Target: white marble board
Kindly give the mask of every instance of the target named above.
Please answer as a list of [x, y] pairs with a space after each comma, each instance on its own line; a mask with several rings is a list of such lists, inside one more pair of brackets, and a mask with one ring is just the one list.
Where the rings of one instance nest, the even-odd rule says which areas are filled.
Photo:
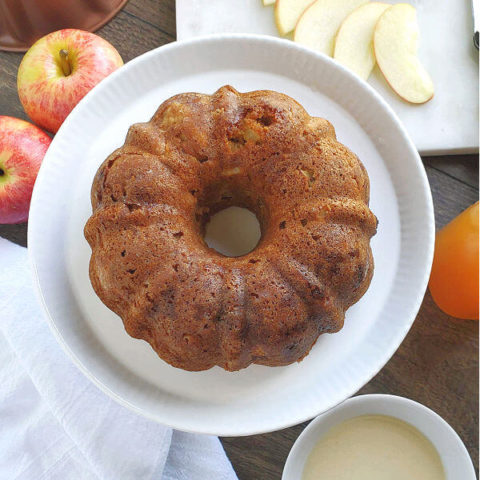
[[[419, 151], [423, 155], [470, 153], [478, 152], [478, 100], [479, 94], [478, 71], [478, 52], [472, 43], [473, 25], [471, 10], [471, 0], [409, 0], [417, 9], [420, 28], [420, 57], [434, 80], [436, 91], [434, 98], [426, 104], [418, 106], [405, 103], [389, 88], [377, 67], [368, 82], [376, 88], [393, 108], [405, 125]], [[278, 36], [273, 17], [273, 7], [263, 7], [261, 0], [176, 0], [177, 39], [181, 40], [204, 35], [229, 32], [266, 34]], [[385, 0], [389, 3], [399, 3], [392, 0]]]

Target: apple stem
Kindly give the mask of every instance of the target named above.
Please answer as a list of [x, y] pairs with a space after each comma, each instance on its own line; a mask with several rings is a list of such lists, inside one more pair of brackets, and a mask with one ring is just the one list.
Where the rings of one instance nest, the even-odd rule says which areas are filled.
[[0, 176], [3, 176], [5, 173], [3, 169], [1, 167], [0, 169]]
[[60, 64], [63, 72], [65, 76], [69, 76], [71, 73], [71, 66], [68, 57], [68, 52], [66, 49], [62, 49], [59, 51], [60, 59]]

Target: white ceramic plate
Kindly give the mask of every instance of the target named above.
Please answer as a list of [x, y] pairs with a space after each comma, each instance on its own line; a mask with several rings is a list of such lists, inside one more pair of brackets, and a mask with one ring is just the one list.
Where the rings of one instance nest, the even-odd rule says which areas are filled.
[[[434, 229], [432, 200], [425, 172], [415, 148], [392, 111], [373, 89], [325, 56], [306, 50], [288, 41], [262, 36], [228, 35], [170, 44], [150, 52], [130, 62], [106, 79], [84, 98], [67, 119], [56, 136], [43, 162], [32, 197], [28, 242], [37, 283], [52, 329], [59, 341], [86, 376], [117, 401], [150, 418], [181, 430], [224, 435], [245, 435], [275, 430], [299, 423], [327, 410], [352, 395], [375, 375], [395, 352], [411, 326], [423, 298], [432, 260]], [[327, 118], [334, 124], [339, 139], [359, 155], [369, 172], [371, 183], [371, 207], [379, 220], [378, 234], [373, 238], [372, 245], [376, 267], [371, 287], [361, 301], [348, 311], [345, 326], [339, 334], [322, 336], [312, 351], [301, 363], [279, 368], [252, 366], [240, 372], [228, 373], [217, 367], [206, 372], [192, 373], [173, 368], [159, 359], [147, 343], [130, 338], [125, 332], [121, 320], [103, 305], [94, 293], [88, 278], [89, 247], [83, 236], [83, 226], [91, 213], [89, 195], [92, 180], [96, 170], [108, 154], [123, 143], [128, 127], [133, 123], [148, 120], [162, 101], [179, 92], [192, 91], [211, 93], [224, 84], [230, 84], [239, 90], [271, 89], [286, 93], [300, 102], [310, 114]]]
[[442, 461], [446, 476], [446, 480], [475, 480], [476, 476], [471, 459], [461, 439], [448, 423], [437, 414], [421, 404], [405, 398], [391, 395], [361, 395], [348, 400], [335, 408], [313, 420], [297, 439], [289, 454], [283, 471], [282, 480], [301, 480], [305, 464], [311, 451], [321, 437], [337, 424], [361, 415], [381, 415], [392, 416], [412, 425], [428, 438], [437, 450]]

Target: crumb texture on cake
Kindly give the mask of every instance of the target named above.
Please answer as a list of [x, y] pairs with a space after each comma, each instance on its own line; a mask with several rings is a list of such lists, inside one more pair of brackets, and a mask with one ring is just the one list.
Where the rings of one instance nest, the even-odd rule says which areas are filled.
[[[98, 170], [93, 183], [91, 197], [93, 212], [85, 227], [85, 236], [91, 247], [90, 276], [93, 288], [105, 305], [119, 315], [130, 335], [147, 341], [162, 359], [176, 367], [192, 371], [205, 370], [217, 365], [227, 370], [238, 370], [253, 363], [271, 366], [286, 365], [302, 359], [312, 348], [320, 334], [342, 329], [346, 309], [360, 299], [369, 286], [374, 271], [369, 239], [376, 233], [377, 220], [369, 208], [369, 180], [365, 169], [356, 155], [336, 140], [334, 128], [327, 120], [310, 116], [299, 103], [287, 96], [273, 91], [239, 92], [225, 85], [212, 95], [185, 92], [163, 102], [148, 123], [135, 124], [130, 128], [124, 145], [109, 156]], [[208, 247], [203, 238], [206, 223], [214, 213], [231, 206], [245, 207], [255, 213], [261, 226], [261, 238], [256, 248], [242, 257], [226, 257]]]

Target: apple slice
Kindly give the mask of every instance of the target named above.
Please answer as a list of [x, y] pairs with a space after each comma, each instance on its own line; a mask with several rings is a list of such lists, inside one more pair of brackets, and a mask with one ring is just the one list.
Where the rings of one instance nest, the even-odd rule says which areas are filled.
[[275, 21], [280, 34], [283, 36], [293, 31], [298, 20], [305, 10], [314, 0], [277, 0], [275, 6]]
[[373, 2], [360, 6], [344, 19], [338, 31], [335, 39], [334, 58], [340, 63], [354, 72], [362, 79], [367, 80], [375, 64], [375, 57], [373, 49], [373, 35], [378, 18], [392, 5], [378, 2]]
[[374, 50], [377, 63], [386, 80], [397, 94], [406, 101], [417, 104], [424, 103], [431, 99], [434, 94], [434, 85], [428, 73], [420, 62], [417, 55], [418, 49], [418, 27], [415, 8], [407, 4], [397, 4], [387, 9], [380, 17], [374, 31]]
[[335, 36], [343, 20], [354, 10], [360, 6], [368, 2], [368, 0], [318, 0], [304, 11], [295, 28], [294, 37], [294, 41], [330, 56], [333, 55]]
[[276, 0], [263, 0], [263, 5], [266, 6], [272, 5], [274, 4]]

